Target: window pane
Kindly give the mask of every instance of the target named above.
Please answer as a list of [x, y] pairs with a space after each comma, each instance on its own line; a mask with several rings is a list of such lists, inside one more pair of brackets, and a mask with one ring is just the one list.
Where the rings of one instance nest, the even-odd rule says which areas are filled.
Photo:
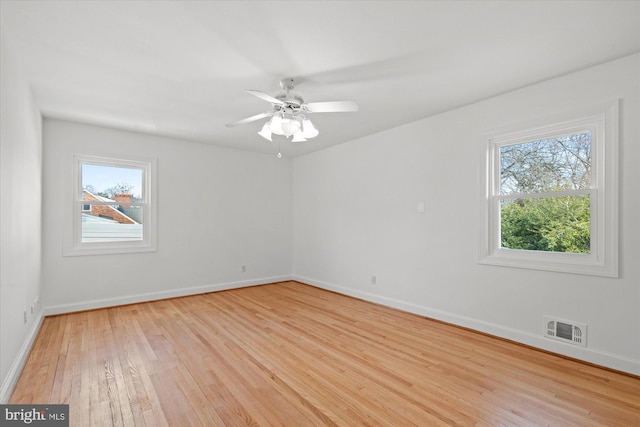
[[590, 196], [576, 196], [501, 200], [501, 247], [505, 248], [551, 252], [590, 253]]
[[590, 189], [591, 161], [591, 132], [584, 132], [560, 137], [504, 146], [500, 148], [500, 194], [530, 193], [556, 191], [572, 189]]
[[107, 199], [97, 201], [132, 201], [141, 200], [143, 196], [142, 190], [143, 186], [143, 170], [138, 168], [132, 168], [112, 166], [108, 166], [82, 163], [82, 189], [94, 195], [96, 199], [105, 198]]
[[91, 205], [91, 211], [84, 211], [84, 204], [79, 207], [83, 210], [81, 214], [82, 222], [82, 242], [99, 242], [134, 241], [143, 239], [143, 233], [142, 214], [143, 208], [138, 206], [135, 207], [123, 208], [118, 205]]

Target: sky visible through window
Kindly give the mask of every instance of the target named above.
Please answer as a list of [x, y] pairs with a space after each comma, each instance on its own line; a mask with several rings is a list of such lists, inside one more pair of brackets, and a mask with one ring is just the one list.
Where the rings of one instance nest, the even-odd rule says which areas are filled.
[[533, 193], [577, 189], [588, 189], [591, 185], [591, 132], [587, 131], [558, 137], [504, 146], [500, 148], [500, 194]]
[[82, 187], [91, 190], [92, 187], [96, 192], [103, 192], [121, 184], [127, 184], [132, 187], [131, 194], [139, 199], [142, 195], [142, 181], [143, 169], [107, 166], [88, 164], [82, 164]]

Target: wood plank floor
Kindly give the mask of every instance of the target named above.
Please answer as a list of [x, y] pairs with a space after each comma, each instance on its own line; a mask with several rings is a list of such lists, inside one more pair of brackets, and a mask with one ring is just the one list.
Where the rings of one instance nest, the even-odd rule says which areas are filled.
[[51, 317], [46, 318], [9, 403], [69, 403], [71, 426], [347, 426], [370, 425], [397, 426], [477, 425], [490, 426], [640, 426], [640, 379], [573, 361], [417, 316], [293, 282], [275, 284]]

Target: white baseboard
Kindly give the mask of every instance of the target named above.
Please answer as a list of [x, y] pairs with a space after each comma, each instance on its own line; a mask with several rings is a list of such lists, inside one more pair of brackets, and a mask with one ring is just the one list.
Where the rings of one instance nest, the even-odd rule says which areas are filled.
[[6, 404], [11, 396], [11, 395], [29, 355], [33, 344], [38, 334], [44, 318], [43, 312], [41, 311], [35, 316], [37, 316], [23, 343], [6, 376], [3, 380], [0, 389], [0, 404]]
[[640, 375], [640, 361], [595, 349], [574, 346], [546, 338], [523, 331], [451, 313], [417, 304], [333, 284], [306, 277], [293, 275], [293, 279], [302, 283], [368, 301], [377, 303], [404, 311], [485, 333], [565, 356], [635, 375]]
[[156, 292], [131, 295], [120, 297], [102, 299], [50, 306], [44, 307], [43, 311], [45, 316], [97, 309], [151, 301], [206, 293], [231, 289], [261, 285], [278, 282], [292, 280], [292, 276], [288, 275], [255, 279], [242, 281], [230, 282], [186, 288], [181, 288]]

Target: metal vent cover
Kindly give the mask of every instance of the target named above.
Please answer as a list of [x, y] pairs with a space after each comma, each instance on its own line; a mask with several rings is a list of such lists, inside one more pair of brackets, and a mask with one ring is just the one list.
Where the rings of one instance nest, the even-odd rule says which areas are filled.
[[587, 325], [583, 323], [561, 319], [550, 316], [543, 316], [544, 322], [544, 335], [545, 337], [585, 347], [587, 346]]

